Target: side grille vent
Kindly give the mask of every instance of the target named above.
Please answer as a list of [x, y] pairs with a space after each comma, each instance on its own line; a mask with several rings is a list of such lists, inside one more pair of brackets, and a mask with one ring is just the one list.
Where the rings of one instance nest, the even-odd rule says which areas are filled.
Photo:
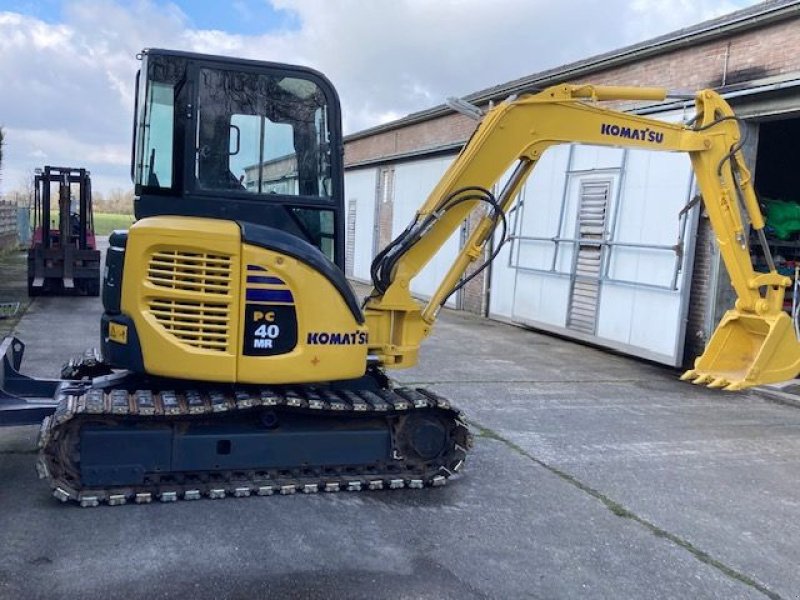
[[222, 255], [190, 252], [179, 250], [163, 250], [153, 253], [149, 261], [147, 276], [150, 283], [158, 287], [209, 294], [225, 295], [229, 293], [231, 278], [231, 257]]
[[229, 338], [234, 262], [232, 257], [223, 254], [189, 250], [181, 248], [157, 250], [150, 255], [147, 268], [147, 281], [161, 291], [158, 296], [147, 298], [148, 310], [157, 323], [168, 333], [184, 344], [196, 348], [224, 352], [229, 349]]
[[226, 351], [228, 344], [228, 337], [230, 312], [228, 304], [224, 303], [178, 300], [160, 298], [149, 300], [149, 311], [163, 328], [184, 343], [197, 348], [211, 350]]

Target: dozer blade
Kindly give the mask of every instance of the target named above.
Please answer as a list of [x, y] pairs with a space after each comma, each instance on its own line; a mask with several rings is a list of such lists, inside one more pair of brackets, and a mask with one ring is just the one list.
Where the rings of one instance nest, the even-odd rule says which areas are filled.
[[681, 379], [700, 385], [733, 391], [764, 384], [784, 381], [794, 378], [800, 371], [800, 347], [790, 317], [782, 311], [775, 315], [762, 316], [731, 310], [725, 314], [702, 355], [696, 359], [694, 368], [684, 373]]

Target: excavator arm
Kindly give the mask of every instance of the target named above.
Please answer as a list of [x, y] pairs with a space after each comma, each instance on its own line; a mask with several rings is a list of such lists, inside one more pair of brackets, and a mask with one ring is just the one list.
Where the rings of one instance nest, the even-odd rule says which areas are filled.
[[[800, 370], [800, 348], [789, 317], [782, 309], [784, 293], [792, 281], [776, 272], [763, 232], [765, 224], [741, 151], [741, 136], [736, 117], [728, 104], [714, 91], [702, 90], [695, 95], [696, 114], [689, 125], [669, 123], [600, 106], [599, 100], [663, 100], [668, 96], [666, 89], [583, 85], [558, 85], [528, 96], [514, 97], [487, 111], [475, 132], [412, 220], [411, 224], [377, 256], [372, 266], [374, 288], [364, 305], [369, 333], [370, 353], [386, 366], [400, 368], [415, 365], [420, 342], [429, 334], [442, 305], [461, 283], [469, 266], [484, 254], [484, 248], [498, 226], [505, 226], [505, 214], [512, 208], [520, 189], [548, 147], [566, 142], [687, 153], [737, 298], [734, 308], [726, 313], [704, 352], [682, 378], [730, 390], [793, 378]], [[487, 208], [430, 300], [424, 306], [411, 296], [410, 283], [456, 229], [481, 204]], [[764, 274], [754, 271], [748, 243], [749, 226], [756, 231], [771, 270]], [[510, 170], [511, 174], [497, 197], [490, 191]]]

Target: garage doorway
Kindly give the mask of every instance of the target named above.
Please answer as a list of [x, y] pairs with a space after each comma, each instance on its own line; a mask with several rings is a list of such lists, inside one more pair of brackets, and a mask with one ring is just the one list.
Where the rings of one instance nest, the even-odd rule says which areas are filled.
[[[767, 239], [777, 270], [782, 274], [794, 279], [800, 267], [800, 161], [797, 149], [797, 141], [800, 137], [800, 116], [763, 121], [759, 124], [756, 169], [754, 183], [763, 210], [767, 218]], [[760, 246], [753, 236], [750, 246], [756, 271], [767, 271], [768, 267]], [[784, 309], [790, 312], [800, 299], [795, 298], [791, 288], [786, 294]]]

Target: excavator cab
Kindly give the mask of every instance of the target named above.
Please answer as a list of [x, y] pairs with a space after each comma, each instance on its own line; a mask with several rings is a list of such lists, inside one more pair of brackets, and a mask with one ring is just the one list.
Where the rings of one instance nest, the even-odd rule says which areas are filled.
[[[160, 376], [216, 382], [287, 383], [358, 377], [364, 374], [366, 362], [366, 332], [360, 306], [344, 276], [343, 173], [339, 101], [334, 88], [323, 75], [302, 67], [159, 50], [145, 50], [138, 76], [131, 173], [135, 186], [135, 214], [138, 220], [128, 232], [111, 236], [103, 294], [102, 353], [113, 367]], [[332, 337], [349, 344], [315, 343]]]
[[344, 266], [343, 191], [342, 145], [339, 101], [335, 89], [323, 75], [306, 68], [286, 65], [152, 49], [143, 51], [137, 85], [131, 174], [135, 187], [135, 212], [137, 219], [167, 214], [242, 221], [277, 228], [313, 245], [342, 270]]

